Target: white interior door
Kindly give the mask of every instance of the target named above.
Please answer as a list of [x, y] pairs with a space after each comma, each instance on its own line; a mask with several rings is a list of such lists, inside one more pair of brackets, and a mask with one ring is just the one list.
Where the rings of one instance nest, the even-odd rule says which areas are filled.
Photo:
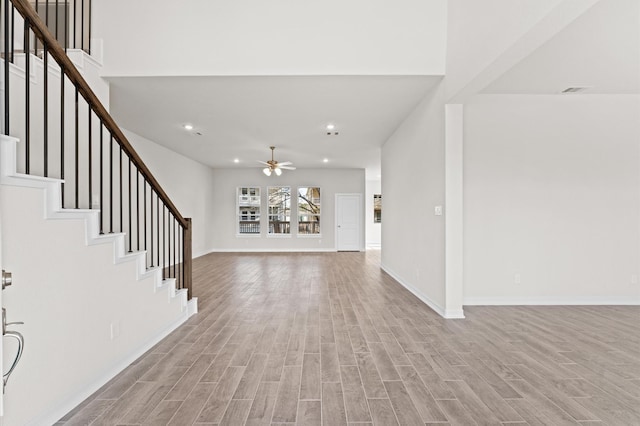
[[362, 198], [361, 194], [336, 194], [336, 247], [338, 251], [361, 251], [362, 213], [361, 206], [362, 202]]

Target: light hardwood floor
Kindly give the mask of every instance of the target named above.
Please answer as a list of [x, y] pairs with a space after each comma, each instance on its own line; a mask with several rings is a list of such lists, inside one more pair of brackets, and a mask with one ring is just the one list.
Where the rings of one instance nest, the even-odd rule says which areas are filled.
[[466, 307], [466, 320], [444, 320], [379, 269], [379, 251], [363, 253], [285, 254], [211, 254], [194, 261], [194, 294], [199, 298], [200, 312], [60, 421], [59, 425], [166, 425], [217, 424], [224, 425], [432, 425], [489, 425], [512, 424], [549, 425], [640, 425], [640, 307]]

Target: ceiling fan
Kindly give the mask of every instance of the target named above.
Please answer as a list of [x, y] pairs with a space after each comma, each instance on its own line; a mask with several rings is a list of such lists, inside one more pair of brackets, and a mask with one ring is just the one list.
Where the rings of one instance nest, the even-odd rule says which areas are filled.
[[274, 160], [274, 152], [275, 148], [274, 146], [270, 146], [272, 153], [272, 159], [266, 162], [257, 160], [262, 164], [268, 166], [263, 169], [263, 173], [268, 176], [271, 176], [272, 172], [279, 176], [282, 174], [282, 170], [295, 170], [296, 168], [292, 166], [293, 163], [289, 161], [279, 163], [278, 161]]

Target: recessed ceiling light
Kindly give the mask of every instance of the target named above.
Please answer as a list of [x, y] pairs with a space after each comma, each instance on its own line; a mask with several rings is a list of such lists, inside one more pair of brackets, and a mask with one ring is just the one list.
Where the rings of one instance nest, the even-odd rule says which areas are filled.
[[328, 125], [327, 123], [326, 129], [330, 131], [334, 130], [335, 129], [335, 125], [331, 123], [329, 123]]
[[239, 163], [240, 160], [237, 158], [236, 157], [233, 161], [235, 162], [233, 163]]
[[323, 161], [324, 163], [328, 163], [329, 159], [328, 161], [328, 158], [324, 158]]
[[193, 130], [193, 125], [189, 124], [184, 124], [183, 127], [184, 129], [189, 130]]

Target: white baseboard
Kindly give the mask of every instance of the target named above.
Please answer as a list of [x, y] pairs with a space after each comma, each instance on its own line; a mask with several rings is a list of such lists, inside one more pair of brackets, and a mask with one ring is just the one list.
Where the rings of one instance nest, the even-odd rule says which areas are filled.
[[463, 309], [445, 309], [445, 313], [444, 318], [449, 319], [463, 319], [465, 318], [464, 311]]
[[[129, 355], [116, 362], [101, 375], [82, 389], [67, 397], [63, 402], [58, 404], [50, 410], [43, 413], [35, 419], [30, 420], [27, 426], [37, 426], [47, 424], [54, 424], [69, 412], [94, 393], [135, 361], [186, 321], [193, 314], [186, 310], [184, 310], [178, 319], [162, 330], [148, 341], [132, 351]], [[195, 304], [197, 312], [197, 298], [195, 303], [189, 302], [191, 311]]]
[[217, 251], [214, 249], [207, 249], [207, 250], [196, 252], [194, 252], [192, 257], [193, 259], [204, 256], [211, 253]]
[[465, 317], [462, 309], [458, 310], [447, 310], [423, 294], [414, 287], [405, 281], [397, 274], [381, 263], [381, 269], [397, 281], [401, 285], [413, 294], [424, 303], [441, 316], [446, 319], [461, 319]]
[[240, 248], [232, 248], [228, 249], [212, 249], [209, 253], [217, 252], [222, 253], [315, 253], [334, 252], [338, 251], [334, 248], [322, 248], [318, 249], [302, 248], [292, 248], [288, 249], [268, 248], [267, 249], [261, 248], [248, 248], [244, 249]]
[[544, 306], [559, 306], [564, 305], [568, 306], [585, 305], [591, 305], [595, 306], [602, 305], [617, 305], [640, 306], [640, 298], [605, 297], [601, 298], [595, 297], [505, 297], [489, 297], [487, 298], [465, 298], [463, 302], [464, 306], [533, 306], [537, 305]]

